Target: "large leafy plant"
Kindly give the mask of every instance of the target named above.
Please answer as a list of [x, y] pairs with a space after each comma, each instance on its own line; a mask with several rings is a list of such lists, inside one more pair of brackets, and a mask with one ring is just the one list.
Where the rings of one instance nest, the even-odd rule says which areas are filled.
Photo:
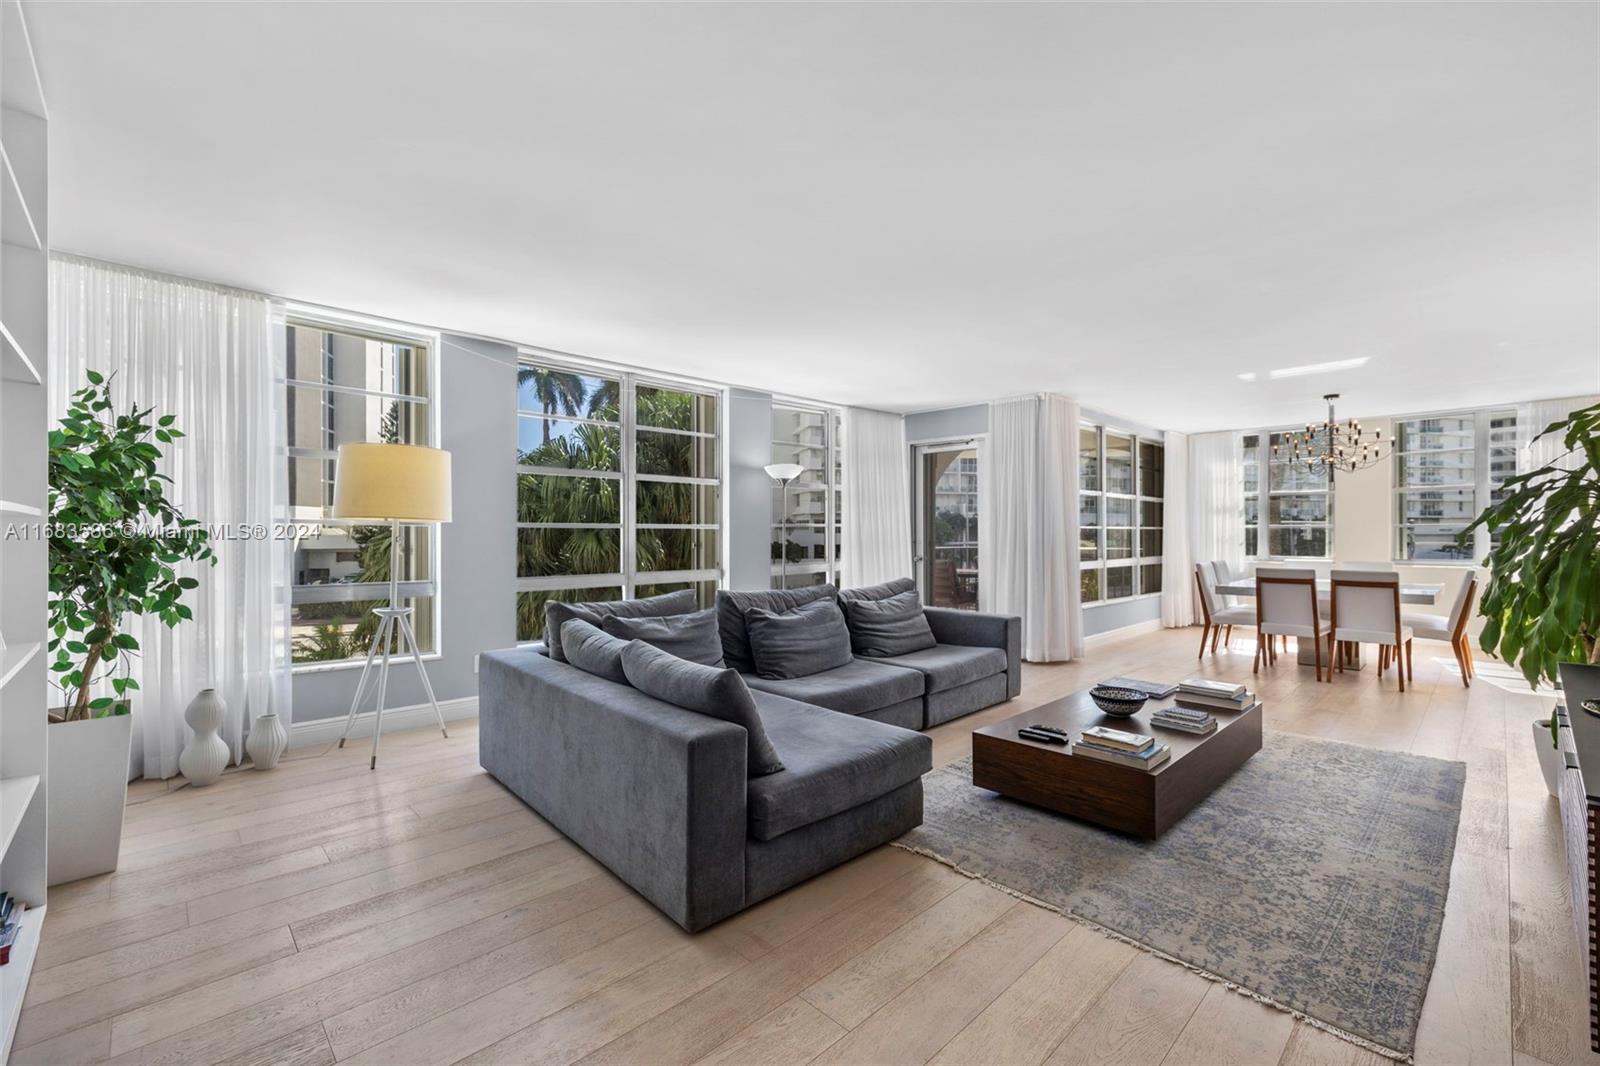
[[[216, 561], [207, 533], [165, 498], [170, 479], [157, 469], [162, 454], [156, 443], [167, 444], [182, 436], [170, 414], [152, 420], [153, 409], [130, 404], [125, 413], [114, 415], [109, 382], [100, 373], [88, 371], [88, 385], [76, 391], [59, 427], [49, 433], [49, 614], [53, 680], [66, 694], [64, 719], [78, 720], [126, 711], [122, 697], [139, 686], [127, 673], [128, 657], [140, 649], [136, 638], [122, 629], [128, 616], [154, 615], [171, 628], [193, 615], [181, 600], [184, 592], [199, 586], [194, 577], [178, 576], [179, 563]], [[113, 695], [91, 696], [93, 685], [108, 677]]]
[[1555, 682], [1560, 661], [1600, 662], [1600, 403], [1574, 412], [1565, 420], [1548, 425], [1535, 439], [1558, 433], [1566, 450], [1556, 462], [1506, 480], [1502, 500], [1489, 506], [1459, 537], [1467, 545], [1475, 528], [1485, 526], [1497, 540], [1486, 561], [1491, 575], [1480, 612], [1487, 618], [1480, 642], [1483, 649], [1517, 665], [1532, 686], [1544, 679]]

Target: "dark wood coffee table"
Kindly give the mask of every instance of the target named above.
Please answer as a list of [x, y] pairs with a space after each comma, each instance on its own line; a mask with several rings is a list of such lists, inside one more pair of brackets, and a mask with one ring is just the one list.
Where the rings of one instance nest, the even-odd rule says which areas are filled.
[[[973, 732], [973, 785], [1107, 827], [1151, 839], [1157, 838], [1198, 804], [1262, 747], [1262, 719], [1260, 702], [1241, 712], [1212, 711], [1219, 722], [1216, 733], [1203, 737], [1150, 725], [1151, 712], [1174, 703], [1172, 699], [1148, 701], [1133, 719], [1115, 719], [1101, 713], [1085, 690]], [[1099, 725], [1152, 735], [1172, 749], [1172, 758], [1153, 773], [1072, 754], [1067, 748], [1017, 737], [1018, 730], [1029, 725], [1047, 725], [1078, 735], [1085, 727]]]

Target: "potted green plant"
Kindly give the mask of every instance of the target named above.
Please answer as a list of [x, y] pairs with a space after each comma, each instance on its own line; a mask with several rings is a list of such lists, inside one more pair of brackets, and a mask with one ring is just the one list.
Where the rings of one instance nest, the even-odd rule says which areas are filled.
[[[1487, 528], [1495, 540], [1486, 562], [1491, 574], [1480, 610], [1486, 621], [1479, 642], [1486, 651], [1516, 665], [1534, 688], [1544, 681], [1556, 685], [1561, 661], [1600, 662], [1600, 540], [1600, 403], [1578, 410], [1543, 429], [1534, 440], [1559, 433], [1564, 450], [1554, 462], [1510, 478], [1503, 485], [1502, 498], [1485, 509], [1459, 537], [1465, 545], [1479, 526]], [[1533, 723], [1535, 743], [1551, 795], [1557, 794], [1560, 765], [1559, 730], [1548, 721]]]
[[139, 686], [126, 669], [140, 644], [124, 627], [130, 616], [153, 615], [171, 627], [193, 616], [181, 597], [199, 582], [176, 571], [183, 562], [215, 562], [207, 532], [166, 500], [169, 478], [159, 470], [160, 447], [182, 436], [171, 414], [152, 419], [153, 409], [130, 405], [124, 413], [114, 414], [109, 383], [103, 375], [89, 370], [87, 385], [76, 391], [58, 427], [49, 433], [49, 668], [64, 705], [51, 711], [48, 759], [51, 782], [47, 816], [50, 884], [116, 869], [128, 775], [131, 738], [130, 698]]

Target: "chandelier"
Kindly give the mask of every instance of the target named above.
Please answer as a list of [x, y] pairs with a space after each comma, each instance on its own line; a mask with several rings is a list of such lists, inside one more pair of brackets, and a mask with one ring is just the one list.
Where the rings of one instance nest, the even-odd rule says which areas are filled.
[[1271, 458], [1297, 465], [1312, 474], [1320, 476], [1336, 470], [1349, 473], [1374, 465], [1392, 453], [1393, 440], [1383, 440], [1381, 429], [1363, 430], [1358, 420], [1352, 419], [1341, 422], [1335, 419], [1334, 404], [1340, 394], [1326, 394], [1323, 398], [1327, 403], [1327, 419], [1321, 424], [1308, 423], [1303, 431], [1294, 431], [1276, 435], [1271, 447]]

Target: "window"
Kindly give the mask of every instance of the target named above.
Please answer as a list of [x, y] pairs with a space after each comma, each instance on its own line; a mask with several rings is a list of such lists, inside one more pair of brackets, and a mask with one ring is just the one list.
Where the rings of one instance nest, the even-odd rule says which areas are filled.
[[775, 403], [772, 408], [772, 436], [771, 463], [798, 463], [804, 470], [785, 488], [772, 484], [771, 532], [771, 588], [782, 588], [786, 577], [789, 588], [832, 582], [837, 584], [841, 542], [842, 488], [838, 414], [830, 410]]
[[1394, 558], [1401, 561], [1461, 562], [1487, 553], [1491, 539], [1484, 530], [1475, 531], [1472, 545], [1463, 547], [1456, 539], [1487, 502], [1501, 499], [1504, 481], [1517, 472], [1518, 441], [1516, 415], [1512, 410], [1453, 413], [1395, 422], [1395, 487], [1397, 499]]
[[1328, 558], [1331, 548], [1333, 481], [1329, 473], [1313, 473], [1287, 459], [1290, 431], [1271, 431], [1244, 435], [1242, 462], [1245, 542], [1244, 553], [1247, 558]]
[[1081, 601], [1086, 604], [1161, 592], [1164, 503], [1164, 444], [1102, 427], [1081, 426], [1079, 446], [1079, 519], [1080, 523]]
[[718, 394], [644, 380], [631, 375], [601, 375], [561, 366], [524, 362], [518, 370], [517, 511], [517, 640], [542, 640], [545, 603], [634, 598], [692, 587], [708, 606], [721, 576], [720, 404]]
[[[421, 339], [368, 334], [306, 320], [291, 320], [286, 327], [286, 362], [289, 519], [317, 531], [297, 541], [292, 565], [291, 620], [295, 664], [363, 661], [377, 626], [371, 609], [386, 600], [392, 544], [388, 526], [354, 525], [331, 518], [338, 446], [350, 442], [432, 444], [431, 348]], [[417, 642], [425, 653], [437, 649], [436, 589], [437, 561], [433, 530], [426, 526], [401, 527], [399, 568], [403, 601], [413, 607]]]

